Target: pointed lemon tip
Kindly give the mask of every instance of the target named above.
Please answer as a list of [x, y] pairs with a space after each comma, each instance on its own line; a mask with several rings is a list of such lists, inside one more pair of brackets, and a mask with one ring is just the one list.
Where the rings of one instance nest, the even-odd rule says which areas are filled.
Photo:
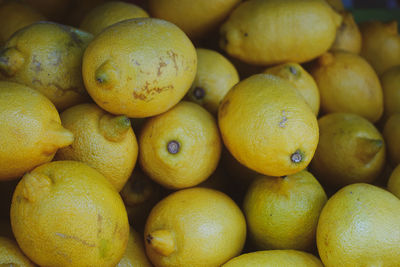
[[156, 230], [146, 236], [146, 243], [155, 251], [159, 254], [163, 255], [164, 256], [168, 256], [173, 253], [176, 249], [174, 237], [171, 231], [167, 230]]
[[117, 142], [123, 139], [123, 138], [131, 127], [131, 122], [129, 118], [125, 116], [111, 116], [113, 115], [106, 114], [101, 118], [99, 122], [100, 124], [100, 131], [105, 138], [111, 141], [116, 142]]

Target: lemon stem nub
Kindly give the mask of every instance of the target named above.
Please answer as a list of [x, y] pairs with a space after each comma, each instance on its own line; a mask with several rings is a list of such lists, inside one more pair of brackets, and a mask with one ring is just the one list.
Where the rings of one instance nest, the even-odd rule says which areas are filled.
[[131, 123], [129, 118], [125, 116], [114, 116], [107, 114], [100, 119], [99, 125], [100, 129], [100, 130], [103, 136], [107, 139], [114, 142], [120, 141], [125, 135], [131, 126]]
[[203, 88], [199, 87], [195, 87], [194, 91], [193, 92], [194, 97], [198, 100], [200, 100], [204, 98], [205, 94], [205, 90]]
[[146, 236], [146, 241], [150, 247], [158, 253], [164, 256], [167, 256], [171, 254], [175, 251], [175, 241], [173, 235], [170, 231], [166, 230], [156, 230]]
[[291, 156], [291, 161], [294, 163], [299, 163], [303, 160], [303, 156], [300, 150], [296, 150], [296, 152], [294, 152]]
[[4, 74], [8, 76], [12, 76], [21, 68], [25, 61], [23, 56], [16, 48], [10, 47], [12, 48], [7, 48], [2, 50], [0, 53], [0, 69]]
[[173, 140], [169, 142], [168, 141], [167, 148], [168, 152], [172, 154], [177, 154], [180, 150], [180, 143], [177, 141]]

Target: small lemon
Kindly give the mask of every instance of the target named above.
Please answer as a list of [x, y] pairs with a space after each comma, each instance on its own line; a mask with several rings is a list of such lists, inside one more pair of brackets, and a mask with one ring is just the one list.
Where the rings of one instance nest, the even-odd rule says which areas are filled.
[[137, 233], [136, 231], [131, 228], [130, 230], [128, 242], [125, 252], [125, 253], [121, 260], [116, 266], [117, 267], [152, 267], [152, 266], [148, 259], [146, 255], [142, 236]]
[[200, 106], [191, 102], [182, 101], [167, 112], [151, 118], [147, 121], [142, 130], [139, 139], [139, 162], [144, 172], [152, 179], [158, 183], [168, 188], [175, 189], [184, 188], [194, 186], [206, 180], [215, 170], [219, 161], [221, 152], [221, 141], [217, 123], [210, 113]]
[[220, 131], [225, 145], [232, 155], [243, 165], [262, 174], [273, 176], [281, 176], [295, 173], [306, 168], [313, 156], [318, 142], [318, 125], [316, 117], [297, 90], [287, 81], [276, 76], [265, 74], [258, 74], [241, 81], [230, 90], [221, 103], [218, 114]]
[[321, 261], [313, 255], [305, 252], [293, 250], [271, 250], [267, 251], [258, 251], [241, 255], [232, 259], [226, 263], [221, 266], [224, 267], [250, 267], [254, 266], [261, 267], [288, 267], [292, 266], [301, 267], [323, 267]]
[[181, 29], [169, 22], [152, 18], [139, 18], [122, 21], [109, 27], [96, 36], [85, 51], [83, 59], [83, 76], [86, 87], [93, 100], [102, 108], [111, 113], [131, 117], [148, 117], [163, 113], [175, 105], [183, 98], [190, 87], [195, 77], [197, 64], [197, 58], [194, 46]]
[[99, 172], [83, 163], [72, 161], [55, 161], [40, 166], [25, 175], [20, 181], [15, 190], [11, 207], [11, 224], [16, 239], [21, 249], [32, 261], [41, 266], [115, 266], [124, 255], [129, 235], [129, 226], [127, 214], [121, 197], [108, 180]]
[[362, 36], [362, 46], [361, 55], [369, 62], [379, 75], [380, 75], [393, 66], [400, 65], [400, 36], [398, 32], [398, 22], [396, 21], [385, 22], [377, 21], [369, 21], [360, 24], [360, 29]]
[[117, 116], [109, 114], [98, 107], [94, 104], [82, 104], [70, 108], [61, 113], [61, 121], [63, 126], [74, 134], [74, 142], [70, 145], [59, 150], [56, 155], [56, 160], [72, 160], [84, 162], [104, 175], [113, 185], [117, 191], [120, 191], [130, 176], [136, 163], [138, 152], [138, 146], [136, 138], [131, 126], [129, 118], [125, 116]]
[[269, 68], [264, 71], [264, 73], [275, 75], [280, 77], [290, 82], [300, 93], [315, 115], [318, 115], [320, 103], [320, 99], [319, 90], [315, 81], [311, 75], [307, 71], [302, 68], [302, 66], [296, 63], [286, 63], [280, 65]]
[[196, 77], [187, 95], [187, 99], [201, 105], [213, 114], [217, 114], [219, 105], [225, 95], [235, 84], [239, 82], [239, 77], [235, 68], [230, 61], [219, 53], [215, 51], [207, 49], [198, 48], [196, 49], [198, 62]]
[[306, 250], [311, 251], [315, 243], [315, 235], [318, 219], [321, 211], [327, 200], [327, 197], [322, 187], [312, 174], [306, 171], [302, 171], [292, 175], [280, 177], [273, 177], [261, 176], [252, 183], [246, 194], [243, 204], [243, 210], [245, 214], [250, 236], [259, 249], [289, 249]]
[[360, 56], [355, 54], [343, 51], [335, 51], [323, 54], [315, 63], [310, 72], [317, 84], [319, 89], [321, 100], [321, 111], [324, 113], [341, 112], [354, 113], [364, 117], [372, 122], [377, 122], [383, 113], [383, 97], [382, 88], [377, 74], [368, 62]]
[[7, 266], [14, 267], [12, 266], [21, 267], [34, 267], [35, 265], [23, 254], [15, 241], [5, 237], [0, 237], [0, 266]]
[[338, 188], [352, 183], [361, 182], [371, 183], [380, 176], [385, 164], [385, 143], [381, 134], [374, 125], [364, 118], [358, 115], [349, 113], [333, 113], [321, 117], [318, 121], [320, 133], [320, 138], [317, 149], [310, 165], [311, 172], [325, 185], [329, 185]]
[[95, 35], [99, 34], [102, 30], [111, 25], [124, 20], [128, 19], [144, 17], [150, 17], [145, 10], [138, 6], [133, 4], [119, 1], [110, 1], [97, 6], [88, 13], [86, 15], [80, 25], [80, 28], [85, 31], [89, 32]]
[[345, 267], [364, 266], [398, 266], [400, 255], [400, 200], [388, 191], [372, 185], [361, 183], [357, 183], [342, 188], [329, 199], [322, 211], [318, 222], [317, 231], [317, 240], [318, 252], [325, 267], [334, 267], [341, 266]]
[[389, 117], [389, 118], [385, 124], [383, 130], [383, 134], [386, 144], [387, 142], [387, 147], [389, 159], [391, 163], [395, 166], [400, 163], [400, 113], [396, 113]]
[[181, 190], [171, 194], [159, 202], [152, 210], [147, 220], [145, 230], [145, 245], [147, 254], [154, 265], [159, 267], [176, 266], [219, 266], [240, 253], [243, 247], [246, 236], [246, 225], [244, 217], [240, 209], [227, 195], [215, 190], [197, 187]]
[[0, 70], [5, 76], [7, 80], [24, 84], [42, 93], [53, 102], [57, 109], [64, 109], [76, 104], [86, 101], [88, 97], [82, 81], [81, 65], [82, 57], [85, 47], [91, 39], [92, 35], [70, 27], [50, 22], [39, 22], [26, 27], [19, 31], [10, 38], [0, 52]]
[[20, 178], [26, 172], [31, 170], [37, 166], [52, 160], [57, 150], [62, 147], [70, 145], [73, 141], [73, 134], [69, 131], [62, 127], [59, 115], [53, 104], [43, 95], [38, 92], [23, 85], [15, 83], [2, 81], [0, 84], [0, 157], [0, 180], [7, 180]]

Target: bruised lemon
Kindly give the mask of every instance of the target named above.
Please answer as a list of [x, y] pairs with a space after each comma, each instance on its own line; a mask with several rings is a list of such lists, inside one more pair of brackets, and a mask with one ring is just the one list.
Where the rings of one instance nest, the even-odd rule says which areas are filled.
[[0, 180], [7, 180], [20, 178], [26, 172], [31, 170], [37, 166], [43, 164], [52, 160], [57, 150], [62, 147], [70, 145], [73, 141], [73, 134], [69, 131], [62, 127], [60, 117], [55, 107], [45, 96], [34, 90], [23, 85], [15, 83], [2, 81], [0, 84], [0, 148]]
[[82, 102], [86, 101], [88, 97], [83, 84], [81, 69], [81, 63], [84, 50], [91, 39], [92, 35], [74, 28], [50, 22], [38, 22], [27, 27], [19, 31], [10, 38], [0, 52], [0, 70], [4, 75], [6, 80], [21, 83], [39, 91], [52, 101], [57, 109], [61, 110]]
[[195, 77], [197, 65], [197, 58], [195, 48], [183, 31], [173, 24], [163, 20], [151, 18], [139, 18], [122, 21], [109, 27], [94, 38], [85, 51], [83, 59], [83, 76], [86, 87], [93, 100], [102, 108], [110, 113], [132, 117], [148, 117], [163, 113], [178, 103], [188, 91]]
[[118, 22], [129, 19], [135, 18], [146, 17], [150, 17], [145, 10], [138, 6], [133, 4], [119, 1], [110, 1], [97, 6], [93, 9], [86, 15], [81, 23], [80, 28], [95, 35], [99, 34], [103, 29]]
[[41, 266], [115, 266], [124, 255], [129, 235], [129, 226], [127, 214], [121, 197], [112, 185], [104, 176], [94, 169], [83, 163], [74, 161], [57, 161], [44, 164], [25, 174], [18, 184], [14, 192], [10, 213], [13, 232], [20, 248], [32, 261]]
[[251, 64], [264, 66], [269, 65], [290, 62], [302, 63], [317, 57], [328, 50], [334, 41], [337, 27], [340, 25], [342, 18], [323, 0], [251, 0], [242, 2], [230, 15], [230, 16], [220, 28], [220, 45], [228, 54], [245, 62]]
[[221, 150], [221, 141], [217, 124], [212, 115], [199, 105], [191, 102], [182, 101], [170, 110], [164, 113], [149, 119], [142, 129], [139, 140], [139, 161], [142, 168], [149, 177], [158, 183], [168, 188], [177, 189], [194, 186], [204, 181], [213, 173], [217, 166], [220, 158]]
[[234, 157], [245, 166], [262, 174], [273, 176], [280, 176], [292, 174], [300, 171], [307, 167], [313, 156], [318, 142], [318, 125], [316, 117], [299, 92], [288, 82], [276, 76], [265, 74], [258, 74], [241, 81], [230, 90], [221, 103], [218, 114], [220, 131], [225, 145]]

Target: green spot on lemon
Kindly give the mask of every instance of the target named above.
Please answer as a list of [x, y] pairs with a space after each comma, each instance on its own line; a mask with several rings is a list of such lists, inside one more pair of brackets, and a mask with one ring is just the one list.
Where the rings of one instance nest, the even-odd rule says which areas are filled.
[[107, 254], [110, 249], [110, 242], [108, 240], [102, 239], [101, 241], [100, 239], [99, 250], [100, 256], [103, 258], [107, 257]]

